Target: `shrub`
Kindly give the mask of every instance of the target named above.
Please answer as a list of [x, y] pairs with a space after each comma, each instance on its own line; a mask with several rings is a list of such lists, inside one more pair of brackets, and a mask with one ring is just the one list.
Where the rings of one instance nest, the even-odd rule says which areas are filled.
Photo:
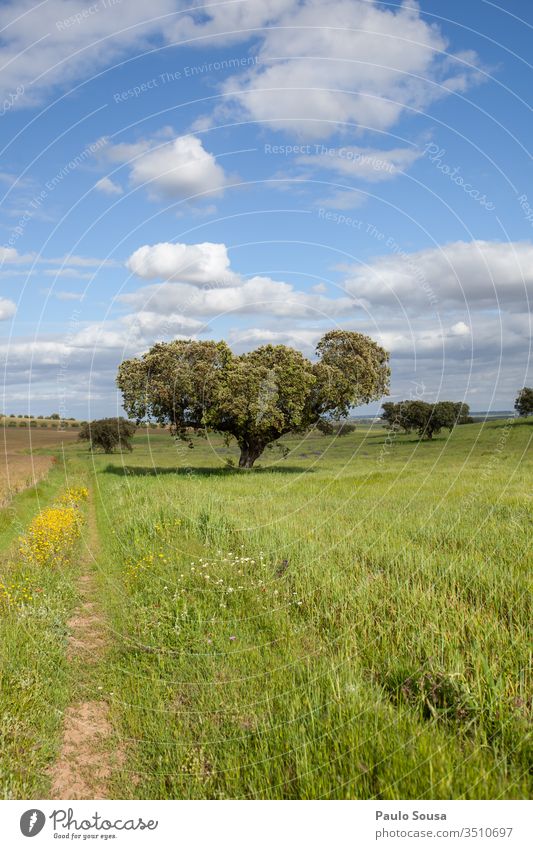
[[107, 454], [113, 453], [117, 449], [132, 451], [131, 441], [135, 432], [136, 428], [135, 424], [121, 417], [119, 418], [107, 418], [90, 422], [80, 428], [79, 441], [90, 441], [90, 450], [100, 450]]
[[316, 426], [319, 431], [325, 435], [331, 435], [340, 436], [347, 435], [354, 432], [356, 429], [356, 425], [348, 420], [343, 420], [337, 421], [323, 418], [319, 420]]

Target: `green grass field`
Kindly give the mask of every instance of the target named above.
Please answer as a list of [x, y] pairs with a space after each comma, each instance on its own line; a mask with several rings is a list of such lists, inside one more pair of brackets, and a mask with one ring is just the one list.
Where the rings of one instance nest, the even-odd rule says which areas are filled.
[[[109, 634], [105, 658], [84, 674], [84, 697], [106, 701], [123, 756], [110, 781], [110, 798], [522, 798], [530, 795], [531, 659], [531, 444], [533, 420], [460, 426], [451, 434], [420, 442], [413, 436], [390, 437], [380, 426], [335, 439], [317, 435], [285, 440], [289, 456], [267, 451], [259, 468], [243, 473], [225, 466], [233, 452], [219, 438], [197, 439], [193, 450], [163, 434], [137, 435], [133, 454], [92, 457], [82, 445], [67, 446], [63, 474], [89, 485], [100, 542], [94, 571]], [[63, 706], [80, 690], [75, 671], [65, 663], [68, 615], [75, 604], [76, 557], [34, 609], [4, 613], [0, 623], [4, 676], [0, 707], [7, 730], [0, 760], [3, 797], [46, 797], [49, 766], [58, 752]]]

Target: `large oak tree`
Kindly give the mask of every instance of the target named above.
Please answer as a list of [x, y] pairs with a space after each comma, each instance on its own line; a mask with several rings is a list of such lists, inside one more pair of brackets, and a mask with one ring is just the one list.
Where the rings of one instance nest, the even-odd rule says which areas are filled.
[[250, 468], [267, 447], [287, 433], [304, 430], [328, 416], [337, 419], [347, 415], [351, 407], [377, 400], [388, 393], [390, 372], [387, 352], [369, 337], [355, 332], [335, 330], [322, 337], [316, 349], [317, 360], [312, 362], [295, 349], [282, 345], [267, 345], [236, 357], [225, 342], [182, 340], [157, 344], [141, 357], [124, 361], [119, 368], [117, 383], [123, 395], [124, 407], [129, 416], [138, 420], [153, 419], [169, 425], [176, 436], [186, 439], [189, 428], [198, 431], [208, 428], [235, 438], [241, 450], [239, 467]]

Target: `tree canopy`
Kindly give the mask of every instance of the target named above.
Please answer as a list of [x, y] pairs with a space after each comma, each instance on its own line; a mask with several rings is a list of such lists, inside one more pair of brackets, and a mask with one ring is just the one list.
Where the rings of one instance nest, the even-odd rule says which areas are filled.
[[516, 412], [517, 410], [519, 416], [526, 416], [533, 415], [533, 388], [527, 387], [523, 387], [519, 392], [514, 405]]
[[91, 450], [100, 450], [108, 454], [112, 453], [117, 449], [132, 451], [132, 446], [131, 441], [136, 429], [136, 425], [122, 417], [117, 418], [106, 418], [83, 423], [80, 429], [78, 441], [89, 441]]
[[328, 416], [337, 420], [347, 415], [351, 407], [377, 400], [388, 393], [389, 379], [388, 353], [369, 337], [355, 332], [336, 330], [325, 334], [317, 345], [317, 360], [312, 362], [299, 351], [284, 345], [267, 345], [236, 357], [225, 342], [182, 340], [156, 344], [141, 357], [124, 361], [118, 369], [117, 384], [122, 392], [124, 407], [128, 415], [136, 420], [153, 419], [170, 426], [176, 436], [186, 439], [191, 428], [198, 432], [207, 428], [235, 438], [241, 451], [239, 467], [250, 468], [267, 447], [287, 433], [304, 430]]
[[408, 433], [416, 430], [420, 437], [424, 436], [430, 439], [444, 428], [451, 430], [458, 424], [467, 423], [471, 421], [469, 414], [469, 406], [461, 402], [444, 401], [433, 404], [420, 400], [407, 400], [396, 403], [388, 401], [382, 405], [383, 411], [382, 418], [390, 429], [397, 430], [401, 429]]

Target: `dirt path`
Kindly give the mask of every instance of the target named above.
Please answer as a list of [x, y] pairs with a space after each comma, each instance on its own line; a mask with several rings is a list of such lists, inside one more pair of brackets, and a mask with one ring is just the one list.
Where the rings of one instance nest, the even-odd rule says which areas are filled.
[[[109, 779], [113, 770], [122, 760], [120, 748], [113, 747], [112, 728], [109, 717], [109, 704], [103, 699], [89, 699], [81, 698], [66, 709], [64, 716], [61, 748], [58, 758], [51, 771], [51, 799], [106, 799]], [[94, 506], [90, 503], [89, 508], [87, 541], [83, 559], [83, 568], [78, 584], [81, 603], [68, 624], [70, 632], [67, 657], [72, 666], [72, 675], [80, 694], [94, 694], [99, 677], [97, 668], [104, 662], [108, 639], [105, 620], [98, 603], [96, 576], [96, 562], [98, 550], [98, 536]]]

